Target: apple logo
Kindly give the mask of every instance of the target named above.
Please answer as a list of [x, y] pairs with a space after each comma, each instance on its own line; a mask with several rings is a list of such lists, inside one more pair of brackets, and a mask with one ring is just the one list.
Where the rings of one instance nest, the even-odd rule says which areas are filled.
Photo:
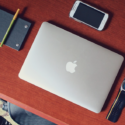
[[73, 61], [75, 62], [68, 62], [66, 65], [66, 71], [71, 72], [69, 73], [74, 73], [75, 71], [75, 69], [77, 66], [76, 62], [78, 61]]

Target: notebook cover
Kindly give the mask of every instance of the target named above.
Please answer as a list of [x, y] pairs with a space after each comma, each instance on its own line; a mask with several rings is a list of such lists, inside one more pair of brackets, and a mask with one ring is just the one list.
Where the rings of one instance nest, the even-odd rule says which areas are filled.
[[[20, 18], [17, 18], [14, 23], [4, 43], [6, 45], [10, 47], [19, 51], [21, 47], [22, 43], [23, 43], [27, 33], [28, 33], [29, 29], [30, 29], [31, 23]], [[13, 17], [13, 15], [7, 12], [0, 9], [0, 42], [1, 42], [8, 28]]]

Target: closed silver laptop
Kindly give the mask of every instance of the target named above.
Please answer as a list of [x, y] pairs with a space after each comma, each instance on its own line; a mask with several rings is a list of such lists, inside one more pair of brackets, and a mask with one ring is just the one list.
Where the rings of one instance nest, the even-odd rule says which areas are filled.
[[24, 80], [46, 90], [56, 95], [61, 97], [74, 103], [90, 110], [96, 113], [100, 112], [106, 99], [118, 72], [123, 61], [123, 57], [120, 55], [107, 49], [78, 36], [64, 30], [49, 23], [44, 22], [41, 26], [37, 35], [22, 67], [19, 74], [19, 77]]

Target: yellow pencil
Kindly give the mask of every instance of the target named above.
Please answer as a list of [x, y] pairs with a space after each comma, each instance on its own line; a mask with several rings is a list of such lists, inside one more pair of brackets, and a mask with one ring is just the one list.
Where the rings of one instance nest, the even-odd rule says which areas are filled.
[[4, 36], [0, 45], [1, 48], [9, 32], [12, 27], [13, 24], [17, 17], [20, 10], [21, 9], [18, 9], [15, 14], [7, 30]]

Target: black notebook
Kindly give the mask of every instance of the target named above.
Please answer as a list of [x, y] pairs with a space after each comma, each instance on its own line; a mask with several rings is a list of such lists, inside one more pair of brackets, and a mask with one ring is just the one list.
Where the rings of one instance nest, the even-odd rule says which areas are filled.
[[[30, 28], [31, 24], [31, 23], [18, 17], [15, 21], [4, 43], [4, 44], [10, 47], [19, 51], [23, 42], [24, 42], [24, 40]], [[0, 42], [1, 42], [7, 30], [14, 15], [11, 14], [7, 12], [0, 9]]]

